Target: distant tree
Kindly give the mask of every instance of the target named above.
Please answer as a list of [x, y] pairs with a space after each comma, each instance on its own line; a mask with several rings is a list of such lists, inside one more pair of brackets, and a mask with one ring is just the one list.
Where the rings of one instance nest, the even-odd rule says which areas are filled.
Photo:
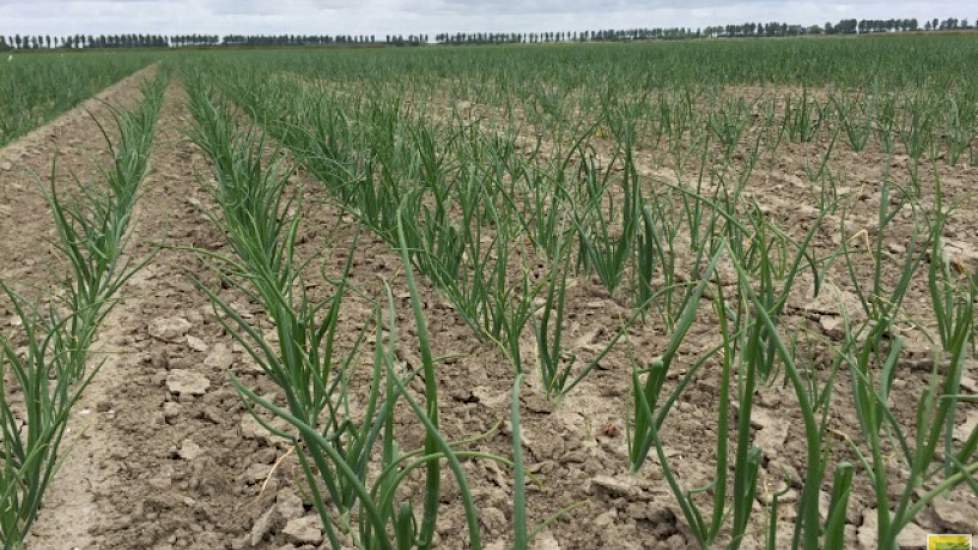
[[[722, 37], [729, 38], [777, 37], [808, 35], [861, 34], [873, 33], [951, 30], [972, 28], [968, 20], [950, 17], [943, 20], [935, 18], [925, 21], [922, 27], [916, 18], [864, 19], [849, 19], [806, 26], [774, 21], [719, 25], [693, 29], [685, 27], [555, 31], [527, 33], [439, 33], [434, 36], [434, 42], [440, 44], [491, 44], [548, 43], [604, 41], [661, 40]], [[49, 35], [21, 36], [0, 37], [0, 49], [23, 48], [27, 49], [48, 48], [80, 49], [87, 48], [130, 48], [251, 45], [260, 46], [326, 46], [336, 44], [364, 45], [377, 43], [376, 35], [246, 35], [232, 34], [223, 36], [195, 34], [165, 36], [148, 34], [84, 35], [53, 36]], [[419, 46], [433, 42], [429, 34], [392, 35], [386, 34], [382, 43], [395, 46]]]

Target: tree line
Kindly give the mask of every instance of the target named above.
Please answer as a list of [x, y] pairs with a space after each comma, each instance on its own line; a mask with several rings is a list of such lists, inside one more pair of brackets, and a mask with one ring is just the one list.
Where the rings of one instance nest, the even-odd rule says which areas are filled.
[[721, 37], [735, 37], [794, 36], [808, 34], [861, 34], [924, 31], [938, 31], [967, 29], [972, 28], [966, 19], [949, 18], [942, 20], [935, 18], [920, 25], [917, 18], [902, 19], [870, 20], [844, 19], [836, 23], [826, 22], [824, 26], [818, 25], [804, 26], [779, 23], [747, 23], [739, 25], [731, 25], [707, 27], [703, 31], [706, 36]]
[[[902, 19], [871, 20], [844, 19], [835, 23], [827, 22], [823, 25], [798, 25], [779, 22], [749, 22], [736, 25], [720, 25], [694, 29], [681, 27], [516, 33], [439, 33], [434, 36], [434, 44], [492, 44], [585, 42], [711, 38], [781, 37], [809, 35], [842, 35], [926, 31], [949, 31], [973, 28], [967, 18], [929, 19], [922, 26], [916, 18]], [[80, 34], [63, 36], [14, 34], [10, 36], [0, 36], [0, 50], [19, 49], [156, 48], [168, 48], [214, 46], [301, 46], [370, 45], [417, 46], [432, 43], [428, 34], [388, 34], [380, 42], [375, 35], [255, 35], [233, 34], [223, 36], [202, 34], [164, 35], [143, 34], [89, 35]]]
[[737, 25], [710, 26], [696, 29], [683, 27], [594, 30], [570, 32], [520, 33], [443, 33], [435, 35], [437, 43], [452, 44], [486, 44], [610, 41], [688, 39], [693, 38], [783, 37], [826, 34], [830, 35], [863, 34], [887, 32], [936, 31], [967, 29], [972, 28], [966, 19], [949, 18], [942, 21], [935, 18], [921, 26], [916, 18], [904, 19], [870, 20], [844, 19], [836, 23], [827, 22], [823, 25], [796, 25], [779, 22], [749, 22]]
[[[372, 35], [254, 35], [231, 34], [225, 36], [202, 34], [168, 35], [125, 34], [119, 35], [71, 35], [67, 36], [35, 35], [18, 35], [0, 36], [0, 50], [7, 49], [77, 49], [100, 48], [166, 48], [216, 46], [315, 46], [342, 44], [363, 44], [376, 43], [376, 37]], [[393, 42], [393, 37], [389, 37], [388, 42]], [[416, 40], [412, 34], [411, 41]]]

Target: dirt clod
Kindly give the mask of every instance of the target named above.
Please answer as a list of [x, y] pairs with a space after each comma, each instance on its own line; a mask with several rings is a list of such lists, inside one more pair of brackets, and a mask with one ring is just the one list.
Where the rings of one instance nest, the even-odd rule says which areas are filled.
[[947, 498], [937, 498], [933, 504], [933, 510], [940, 525], [949, 532], [968, 534], [978, 532], [978, 507], [972, 502], [965, 502], [961, 500], [951, 500]]
[[560, 550], [560, 546], [557, 541], [552, 532], [548, 529], [541, 532], [535, 537], [532, 546], [532, 550]]
[[[867, 509], [863, 514], [863, 521], [858, 530], [857, 539], [862, 550], [876, 550], [879, 546], [877, 513], [877, 509]], [[898, 534], [896, 542], [897, 548], [904, 549], [926, 548], [927, 540], [927, 532], [915, 523], [910, 523]]]
[[301, 544], [318, 544], [322, 541], [323, 537], [320, 518], [314, 515], [310, 515], [288, 521], [282, 532], [288, 540], [294, 543]]
[[180, 458], [190, 461], [195, 459], [203, 453], [203, 449], [190, 438], [184, 440], [178, 452]]
[[166, 381], [166, 385], [169, 391], [174, 394], [185, 395], [203, 395], [210, 386], [210, 382], [207, 377], [197, 372], [185, 370], [173, 370], [167, 376]]
[[252, 547], [255, 547], [262, 543], [264, 539], [275, 527], [275, 523], [278, 516], [275, 507], [270, 507], [254, 524], [251, 531], [250, 542]]
[[953, 434], [955, 439], [962, 442], [966, 442], [978, 427], [978, 410], [974, 411], [970, 411], [967, 416], [964, 422], [956, 427]]
[[219, 343], [212, 348], [205, 360], [205, 365], [212, 368], [223, 370], [229, 368], [233, 362], [233, 356], [231, 350], [224, 343]]
[[306, 512], [302, 500], [292, 488], [284, 488], [277, 493], [276, 500], [276, 507], [281, 516], [288, 521], [300, 518]]
[[157, 339], [168, 342], [177, 342], [181, 338], [186, 335], [192, 326], [190, 322], [186, 319], [181, 317], [171, 317], [167, 318], [158, 318], [150, 322], [148, 329], [149, 334]]
[[187, 335], [187, 344], [189, 348], [195, 351], [204, 353], [208, 351], [208, 345], [204, 341], [199, 338], [192, 335]]
[[634, 496], [640, 491], [633, 483], [610, 476], [600, 475], [592, 478], [590, 481], [592, 492], [597, 493], [603, 493], [614, 498]]
[[169, 421], [179, 416], [181, 410], [181, 406], [177, 403], [168, 401], [163, 404], [163, 412], [164, 420]]

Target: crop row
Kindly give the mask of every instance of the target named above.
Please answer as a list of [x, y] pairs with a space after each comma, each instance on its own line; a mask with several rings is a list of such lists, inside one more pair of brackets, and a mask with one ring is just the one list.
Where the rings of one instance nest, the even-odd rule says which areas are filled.
[[51, 301], [29, 299], [15, 293], [7, 284], [0, 282], [2, 290], [18, 320], [16, 332], [0, 335], [0, 544], [5, 549], [20, 548], [41, 507], [43, 497], [64, 458], [60, 451], [73, 408], [100, 368], [101, 362], [92, 363], [92, 347], [101, 324], [112, 309], [121, 287], [153, 257], [138, 260], [125, 256], [125, 247], [140, 184], [147, 169], [148, 155], [167, 80], [163, 72], [154, 80], [148, 80], [142, 85], [143, 101], [133, 111], [113, 113], [118, 132], [113, 142], [105, 132], [107, 146], [114, 152], [111, 164], [96, 181], [79, 181], [68, 189], [57, 185], [54, 175], [45, 195], [57, 230], [56, 247], [69, 269]]
[[103, 54], [81, 55], [51, 54], [20, 55], [9, 54], [8, 58], [0, 59], [0, 97], [4, 98], [0, 106], [0, 147], [76, 105], [100, 90], [150, 63], [154, 57], [144, 54]]
[[[199, 99], [198, 120], [207, 129], [245, 113], [289, 151], [339, 205], [401, 253], [412, 293], [423, 366], [424, 406], [413, 403], [390, 365], [378, 327], [373, 402], [379, 407], [384, 369], [388, 401], [405, 398], [426, 430], [425, 461], [428, 483], [420, 522], [409, 503], [399, 511], [366, 487], [379, 467], [382, 485], [398, 461], [383, 450], [371, 456], [370, 433], [379, 434], [389, 410], [375, 409], [345, 437], [318, 422], [323, 408], [340, 411], [345, 389], [324, 393], [311, 413], [290, 397], [287, 411], [241, 387], [244, 396], [288, 421], [303, 437], [310, 490], [330, 486], [331, 498], [315, 501], [328, 533], [347, 524], [354, 504], [360, 507], [357, 544], [365, 548], [428, 547], [438, 506], [440, 461], [450, 465], [462, 490], [472, 548], [481, 544], [455, 452], [439, 434], [436, 372], [412, 273], [420, 273], [446, 297], [478, 338], [498, 345], [512, 361], [516, 394], [526, 377], [537, 377], [544, 393], [558, 403], [565, 401], [630, 330], [657, 323], [668, 331], [667, 343], [631, 368], [632, 400], [626, 414], [631, 469], [638, 473], [653, 452], [693, 537], [704, 548], [723, 543], [735, 548], [768, 522], [768, 547], [780, 547], [776, 497], [765, 519], [754, 517], [761, 456], [752, 435], [752, 406], [760, 393], [789, 387], [805, 436], [805, 458], [791, 484], [799, 487], [792, 547], [847, 548], [846, 510], [854, 493], [868, 493], [876, 509], [879, 547], [895, 548], [897, 535], [931, 503], [961, 485], [972, 485], [977, 468], [978, 430], [956, 438], [957, 417], [970, 398], [961, 394], [960, 382], [974, 343], [975, 280], [947, 260], [943, 234], [958, 204], [946, 197], [936, 155], [915, 154], [914, 121], [905, 143], [911, 163], [906, 186], [882, 181], [873, 231], [854, 241], [847, 236], [829, 247], [815, 241], [829, 219], [848, 214], [837, 190], [846, 180], [827, 167], [828, 152], [808, 172], [815, 212], [807, 228], [783, 227], [753, 198], [751, 173], [760, 156], [759, 137], [743, 156], [737, 128], [756, 118], [745, 102], [717, 103], [703, 115], [677, 97], [688, 116], [676, 122], [694, 137], [671, 142], [680, 155], [692, 148], [693, 170], [677, 162], [674, 181], [647, 180], [640, 168], [628, 95], [608, 93], [600, 123], [613, 126], [611, 151], [599, 151], [592, 132], [556, 136], [547, 155], [524, 155], [522, 128], [485, 129], [458, 116], [434, 120], [406, 103], [404, 80], [376, 82], [356, 93], [263, 73], [260, 57], [201, 61], [187, 68]], [[287, 397], [329, 385], [308, 368], [325, 360], [324, 340], [287, 332], [290, 326], [329, 335], [342, 286], [328, 306], [311, 306], [299, 295], [289, 252], [299, 218], [289, 218], [287, 180], [261, 172], [261, 149], [232, 130], [201, 143], [241, 142], [213, 156], [220, 181], [229, 178], [245, 192], [264, 196], [236, 226], [227, 210], [247, 200], [223, 202], [227, 235], [259, 230], [267, 219], [284, 226], [248, 239], [269, 248], [259, 259], [241, 254], [258, 247], [235, 244], [243, 281], [271, 287], [254, 289], [280, 332], [277, 350], [241, 319], [234, 327]], [[706, 487], [685, 487], [659, 437], [677, 402], [707, 371], [718, 375], [714, 477]], [[569, 279], [592, 276], [633, 309], [601, 351], [584, 361], [566, 355], [562, 340]], [[814, 294], [830, 278], [856, 295], [858, 311], [842, 311], [841, 336], [827, 351], [794, 333], [798, 325], [788, 306], [805, 273], [814, 283]], [[934, 367], [928, 383], [917, 391], [912, 424], [899, 420], [890, 392], [905, 368], [904, 330], [920, 330], [930, 341]], [[821, 113], [842, 108], [838, 98], [821, 104], [801, 92], [801, 107], [786, 105], [781, 124], [766, 123], [757, 134], [811, 142]], [[527, 541], [519, 444], [514, 447], [514, 544], [521, 549]], [[679, 359], [687, 336], [696, 323], [713, 327], [720, 340], [703, 354]], [[839, 432], [830, 428], [840, 406], [854, 410], [859, 422], [843, 438], [846, 460], [828, 452]], [[922, 281], [932, 318], [904, 306], [907, 297]], [[553, 110], [551, 128], [575, 128], [574, 111]], [[900, 120], [928, 119], [910, 102], [900, 104]], [[909, 243], [896, 259], [885, 250], [899, 232]], [[829, 516], [820, 516], [821, 491], [830, 495]], [[513, 401], [514, 433], [518, 433], [518, 401]], [[234, 310], [218, 301], [224, 312], [234, 319]], [[380, 494], [396, 495], [396, 482]], [[844, 376], [852, 390], [837, 389]], [[712, 138], [730, 146], [710, 148]], [[231, 115], [230, 98], [242, 111]], [[975, 128], [968, 122], [968, 148]]]

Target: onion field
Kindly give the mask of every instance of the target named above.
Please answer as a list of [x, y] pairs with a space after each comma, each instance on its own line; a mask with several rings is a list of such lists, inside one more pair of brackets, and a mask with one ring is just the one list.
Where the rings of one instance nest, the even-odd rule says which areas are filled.
[[79, 103], [101, 89], [153, 61], [153, 55], [141, 54], [115, 55], [99, 53], [93, 55], [51, 54], [18, 55], [8, 54], [0, 60], [0, 97], [4, 98], [0, 105], [0, 146], [4, 145]]
[[[12, 85], [17, 106], [0, 108], [0, 206], [5, 264], [0, 272], [0, 544], [9, 549], [364, 549], [869, 549], [926, 548], [928, 534], [978, 534], [978, 326], [978, 43], [972, 34], [468, 47], [203, 50], [130, 54], [20, 55], [0, 69], [0, 91]], [[47, 121], [116, 80], [87, 109]]]

